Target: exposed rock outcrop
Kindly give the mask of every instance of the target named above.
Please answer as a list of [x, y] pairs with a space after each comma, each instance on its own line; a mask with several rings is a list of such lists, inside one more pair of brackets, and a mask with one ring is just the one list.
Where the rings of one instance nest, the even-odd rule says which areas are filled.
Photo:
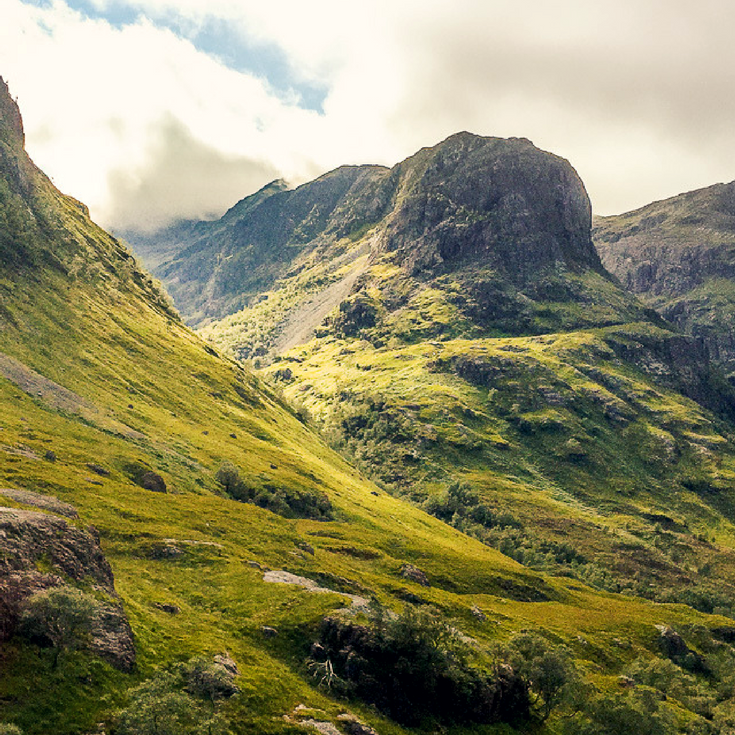
[[[84, 530], [73, 525], [64, 518], [46, 513], [8, 508], [0, 508], [0, 640], [6, 640], [14, 634], [25, 600], [37, 592], [62, 585], [68, 580], [89, 585], [113, 599], [117, 598], [112, 570], [100, 548], [98, 535], [94, 527]], [[92, 632], [92, 649], [120, 669], [131, 670], [136, 662], [132, 631], [120, 603], [100, 603]]]
[[590, 238], [591, 211], [588, 197], [580, 178], [566, 160], [540, 150], [526, 139], [485, 138], [460, 132], [431, 149], [424, 149], [395, 168], [399, 182], [395, 199], [400, 203], [390, 213], [381, 246], [400, 255], [401, 262], [412, 272], [452, 269], [464, 262], [499, 269], [516, 283], [538, 275], [538, 269], [561, 265], [570, 269], [602, 268]]
[[16, 101], [11, 97], [7, 83], [0, 76], [0, 140], [8, 139], [24, 148], [25, 141], [23, 124], [21, 114]]
[[[332, 258], [328, 251], [346, 238], [354, 242], [371, 229], [370, 249], [376, 254], [389, 252], [410, 275], [431, 276], [467, 265], [501, 270], [505, 277], [522, 284], [538, 277], [539, 269], [603, 270], [590, 238], [591, 207], [581, 180], [568, 161], [538, 149], [529, 140], [490, 138], [460, 132], [431, 148], [426, 148], [391, 169], [378, 166], [343, 166], [292, 191], [274, 183], [237, 204], [218, 222], [189, 224], [161, 232], [159, 239], [147, 235], [140, 243], [157, 275], [165, 282], [182, 314], [194, 325], [235, 312], [297, 265], [297, 260], [313, 252]], [[169, 260], [158, 266], [156, 252], [169, 253]]]
[[617, 216], [596, 218], [593, 237], [604, 266], [628, 289], [639, 296], [682, 330], [703, 340], [712, 359], [722, 365], [731, 376], [735, 374], [735, 335], [732, 329], [732, 321], [735, 314], [735, 182], [719, 184], [648, 205], [638, 210]]
[[429, 579], [424, 571], [412, 564], [405, 563], [401, 566], [400, 573], [403, 578], [404, 578], [417, 583], [422, 586], [429, 587], [430, 585]]
[[76, 509], [70, 504], [63, 502], [52, 496], [43, 495], [35, 492], [21, 489], [9, 488], [0, 488], [0, 495], [2, 495], [23, 504], [33, 506], [70, 519], [76, 519], [79, 517]]

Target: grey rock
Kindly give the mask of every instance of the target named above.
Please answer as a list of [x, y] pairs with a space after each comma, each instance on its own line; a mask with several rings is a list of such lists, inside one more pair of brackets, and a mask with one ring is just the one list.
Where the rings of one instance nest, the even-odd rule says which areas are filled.
[[235, 660], [230, 655], [227, 651], [214, 655], [214, 663], [224, 669], [233, 678], [239, 675], [239, 669]]
[[30, 505], [68, 518], [75, 519], [79, 517], [76, 508], [69, 504], [59, 500], [53, 496], [44, 495], [31, 491], [21, 489], [7, 488], [0, 488], [0, 494], [25, 505]]
[[344, 728], [347, 735], [379, 735], [373, 728], [359, 720], [356, 716], [350, 713], [338, 715], [337, 720]]
[[636, 211], [616, 216], [595, 218], [593, 238], [604, 265], [625, 286], [683, 331], [702, 340], [712, 360], [720, 364], [732, 376], [735, 372], [735, 335], [732, 329], [733, 298], [720, 288], [715, 299], [711, 299], [706, 292], [709, 283], [735, 281], [735, 259], [732, 245], [735, 234], [735, 182], [712, 186], [653, 203]]
[[400, 569], [401, 576], [422, 586], [429, 587], [430, 585], [428, 577], [424, 571], [410, 563], [404, 563]]

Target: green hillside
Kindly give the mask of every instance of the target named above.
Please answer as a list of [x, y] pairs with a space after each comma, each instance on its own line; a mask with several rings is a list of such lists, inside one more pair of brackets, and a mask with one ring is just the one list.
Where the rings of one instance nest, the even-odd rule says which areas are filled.
[[[381, 485], [531, 567], [572, 576], [606, 590], [690, 603], [705, 611], [731, 611], [735, 595], [731, 570], [734, 400], [732, 391], [696, 341], [682, 336], [615, 284], [602, 270], [591, 243], [589, 205], [581, 183], [567, 162], [537, 150], [526, 141], [487, 139], [461, 134], [414, 156], [393, 169], [397, 194], [391, 210], [381, 221], [341, 239], [325, 230], [315, 250], [295, 258], [286, 274], [249, 308], [205, 327], [201, 333], [222, 351], [261, 367], [290, 403], [299, 407], [330, 442]], [[537, 198], [539, 182], [555, 182], [554, 197]], [[331, 220], [351, 207], [343, 201]]]
[[[474, 526], [466, 534], [414, 504], [386, 493], [325, 444], [270, 386], [190, 333], [171, 309], [165, 296], [119, 242], [91, 222], [82, 204], [60, 194], [24, 154], [21, 118], [3, 83], [0, 87], [0, 483], [0, 723], [0, 732], [33, 734], [142, 733], [401, 733], [620, 732], [620, 723], [653, 732], [727, 732], [730, 725], [734, 627], [731, 619], [594, 589], [568, 576], [533, 571], [483, 542]], [[333, 403], [317, 394], [329, 380], [329, 350], [346, 350], [345, 375], [378, 376], [383, 363], [394, 377], [375, 387], [396, 402], [401, 364], [416, 378], [414, 392], [400, 396], [421, 406], [423, 388], [443, 393], [433, 425], [441, 451], [426, 455], [426, 477], [412, 464], [394, 487], [416, 482], [416, 498], [445, 485], [449, 457], [464, 462], [482, 431], [479, 459], [460, 473], [492, 508], [466, 502], [473, 524], [509, 533], [566, 516], [596, 536], [658, 550], [662, 567], [673, 579], [686, 562], [693, 576], [707, 558], [715, 575], [730, 552], [729, 472], [727, 425], [671, 389], [654, 388], [641, 371], [608, 368], [616, 340], [629, 350], [628, 336], [612, 329], [559, 337], [516, 337], [465, 343], [453, 338], [436, 344], [404, 341], [379, 347], [363, 337], [323, 336], [325, 350], [272, 366], [308, 371], [323, 363], [322, 384], [303, 392], [316, 421], [320, 404], [327, 427]], [[649, 543], [649, 520], [626, 529], [623, 509], [585, 498], [571, 482], [575, 465], [535, 466], [538, 455], [499, 419], [487, 444], [490, 424], [477, 413], [489, 391], [456, 376], [457, 357], [484, 349], [526, 353], [523, 364], [536, 375], [544, 363], [567, 379], [570, 393], [598, 390], [600, 403], [590, 397], [590, 432], [604, 421], [593, 411], [618, 408], [621, 399], [565, 362], [575, 350], [600, 352], [599, 370], [666, 420], [675, 446], [691, 453], [703, 446], [713, 459], [690, 464], [713, 489], [683, 490]], [[65, 589], [67, 602], [81, 599], [96, 610], [120, 607], [134, 634], [135, 662], [127, 667], [96, 655], [72, 621], [53, 627], [42, 605]], [[537, 446], [547, 446], [543, 427], [553, 411], [521, 406]], [[586, 443], [575, 413], [558, 408], [561, 433]], [[649, 498], [630, 497], [650, 514], [660, 514], [658, 487]], [[360, 465], [381, 478], [387, 466], [377, 457]], [[502, 471], [493, 458], [503, 451], [516, 468]], [[651, 417], [651, 442], [668, 446]], [[397, 442], [378, 440], [375, 451], [392, 451]], [[635, 418], [629, 447], [644, 429]], [[707, 383], [693, 375], [692, 390]]]

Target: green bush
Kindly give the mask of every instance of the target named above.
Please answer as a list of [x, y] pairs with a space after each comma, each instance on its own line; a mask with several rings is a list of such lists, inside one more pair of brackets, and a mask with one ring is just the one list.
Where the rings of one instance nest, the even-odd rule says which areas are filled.
[[600, 695], [589, 701], [584, 708], [573, 718], [566, 721], [564, 727], [564, 735], [619, 735], [631, 733], [637, 735], [669, 735], [676, 731], [671, 712], [661, 704], [651, 691], [635, 689], [629, 692]]
[[525, 684], [506, 666], [487, 671], [471, 663], [474, 654], [455, 629], [442, 620], [435, 610], [426, 607], [416, 608], [408, 604], [401, 615], [395, 616], [373, 605], [367, 626], [344, 622], [336, 618], [326, 618], [321, 626], [319, 656], [309, 664], [320, 681], [369, 703], [402, 724], [416, 726], [429, 717], [443, 722], [480, 723], [521, 720], [527, 717], [529, 705]]
[[83, 648], [90, 642], [92, 626], [98, 614], [99, 605], [93, 597], [75, 588], [67, 586], [61, 586], [33, 594], [26, 602], [20, 618], [22, 635], [40, 643], [50, 643], [55, 649], [54, 667], [56, 667], [61, 650]]
[[572, 701], [581, 684], [570, 652], [567, 648], [550, 644], [540, 634], [533, 632], [522, 632], [514, 637], [502, 652], [504, 660], [524, 682], [531, 697], [531, 708], [542, 721], [546, 720], [554, 709]]
[[[232, 683], [232, 676], [209, 657], [200, 657], [157, 674], [131, 691], [129, 705], [118, 714], [115, 735], [222, 735], [229, 730], [227, 720], [217, 709], [217, 701], [233, 695], [237, 690]], [[209, 707], [203, 700], [209, 700]]]
[[229, 497], [241, 502], [248, 502], [288, 518], [307, 518], [315, 520], [327, 520], [333, 518], [333, 507], [325, 494], [305, 489], [278, 487], [269, 483], [256, 487], [249, 486], [242, 478], [240, 468], [227, 460], [216, 471], [215, 478]]

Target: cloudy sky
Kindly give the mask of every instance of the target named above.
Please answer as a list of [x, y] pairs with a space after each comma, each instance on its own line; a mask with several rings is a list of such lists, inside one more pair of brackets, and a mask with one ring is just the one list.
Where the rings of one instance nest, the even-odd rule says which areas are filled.
[[0, 0], [0, 72], [21, 104], [30, 154], [62, 190], [88, 203], [97, 222], [112, 228], [155, 228], [180, 217], [213, 217], [275, 177], [299, 183], [344, 163], [393, 163], [462, 129], [484, 135], [528, 137], [540, 147], [568, 158], [584, 179], [597, 214], [617, 213], [684, 191], [735, 178], [735, 2], [727, 0], [225, 0]]

